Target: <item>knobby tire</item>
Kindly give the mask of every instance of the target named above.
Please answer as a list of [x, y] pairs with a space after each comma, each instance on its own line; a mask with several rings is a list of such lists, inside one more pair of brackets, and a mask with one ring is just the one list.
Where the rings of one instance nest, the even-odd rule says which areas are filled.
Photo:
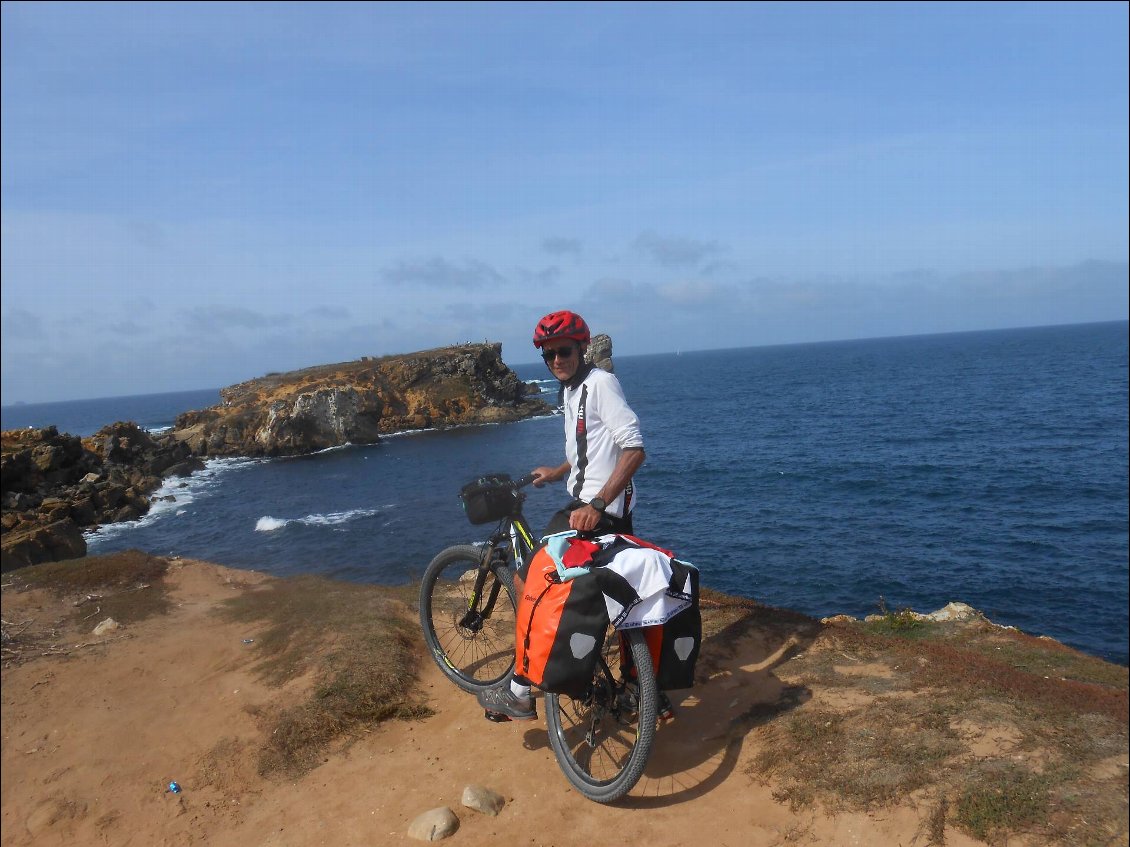
[[643, 634], [638, 628], [624, 631], [637, 673], [638, 690], [633, 690], [619, 678], [619, 634], [609, 626], [605, 640], [605, 664], [617, 677], [612, 680], [598, 663], [590, 690], [580, 697], [549, 693], [545, 698], [549, 740], [558, 763], [569, 782], [587, 798], [599, 803], [608, 803], [620, 799], [634, 787], [642, 775], [650, 754], [656, 728], [658, 693], [650, 654]]
[[[420, 619], [428, 649], [441, 671], [463, 690], [474, 693], [493, 687], [510, 675], [514, 665], [514, 649], [516, 606], [512, 572], [505, 566], [497, 565], [488, 572], [480, 596], [472, 600], [474, 582], [482, 559], [492, 554], [489, 546], [457, 545], [443, 550], [428, 565], [421, 584], [420, 603]], [[495, 581], [500, 587], [493, 609], [484, 609]]]

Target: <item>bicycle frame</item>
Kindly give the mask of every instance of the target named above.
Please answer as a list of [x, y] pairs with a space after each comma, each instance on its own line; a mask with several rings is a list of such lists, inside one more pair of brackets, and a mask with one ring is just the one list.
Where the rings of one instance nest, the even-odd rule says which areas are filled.
[[533, 534], [524, 516], [520, 512], [516, 515], [507, 519], [490, 537], [485, 544], [490, 553], [482, 558], [469, 600], [468, 611], [458, 624], [474, 632], [480, 630], [486, 618], [490, 617], [501, 590], [501, 585], [496, 579], [492, 584], [487, 600], [480, 609], [478, 604], [487, 576], [495, 564], [505, 566], [505, 561], [498, 562], [498, 557], [505, 557], [503, 545], [508, 542], [514, 565], [512, 577], [526, 563], [535, 546]]
[[523, 515], [521, 513], [509, 521], [509, 535], [517, 571], [518, 563], [526, 564], [529, 556], [535, 546], [533, 535]]

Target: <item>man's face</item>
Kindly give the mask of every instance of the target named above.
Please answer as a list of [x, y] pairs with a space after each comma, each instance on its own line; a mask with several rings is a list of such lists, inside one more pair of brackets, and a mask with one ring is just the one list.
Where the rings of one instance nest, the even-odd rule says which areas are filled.
[[542, 349], [542, 356], [546, 363], [548, 368], [559, 381], [566, 382], [572, 378], [579, 368], [581, 357], [580, 347], [576, 342], [566, 339], [546, 343]]

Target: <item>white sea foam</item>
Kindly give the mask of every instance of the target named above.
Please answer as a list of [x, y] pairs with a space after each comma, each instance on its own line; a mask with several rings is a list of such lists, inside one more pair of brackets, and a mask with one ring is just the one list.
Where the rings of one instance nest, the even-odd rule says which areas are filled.
[[[424, 433], [441, 431], [435, 427], [426, 428], [403, 430], [386, 433], [381, 433], [381, 439], [384, 440], [388, 439], [413, 436]], [[460, 425], [451, 427], [449, 429], [456, 429], [465, 428], [472, 425]]]
[[[254, 529], [258, 532], [271, 532], [282, 529], [291, 524], [296, 524], [310, 526], [339, 526], [360, 518], [370, 517], [379, 513], [382, 509], [354, 509], [346, 511], [321, 514], [311, 514], [301, 518], [286, 519], [269, 516], [262, 516], [258, 520]], [[383, 508], [392, 508], [388, 506]]]
[[187, 513], [187, 507], [200, 495], [218, 486], [223, 476], [233, 471], [249, 468], [268, 460], [262, 459], [234, 458], [223, 457], [206, 460], [204, 468], [187, 477], [173, 477], [165, 480], [161, 486], [149, 495], [150, 510], [138, 520], [106, 524], [83, 533], [89, 544], [118, 537], [133, 530], [148, 526], [164, 518], [181, 516]]
[[356, 446], [351, 442], [345, 442], [344, 444], [336, 445], [311, 452], [311, 453], [296, 457], [283, 457], [286, 458], [296, 458], [303, 459], [309, 455], [319, 455], [343, 450], [350, 449]]

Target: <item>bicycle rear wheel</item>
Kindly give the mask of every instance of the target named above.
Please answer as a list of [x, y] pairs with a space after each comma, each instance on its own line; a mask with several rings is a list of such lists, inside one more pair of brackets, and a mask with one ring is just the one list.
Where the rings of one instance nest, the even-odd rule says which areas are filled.
[[474, 694], [498, 684], [511, 673], [514, 663], [515, 613], [516, 605], [512, 573], [509, 568], [497, 564], [481, 573], [480, 564], [493, 552], [490, 546], [456, 545], [439, 553], [427, 567], [421, 584], [420, 605], [421, 624], [429, 651], [443, 673], [462, 689]]
[[658, 694], [650, 655], [643, 633], [635, 628], [623, 633], [637, 671], [633, 680], [626, 680], [612, 669], [620, 669], [620, 634], [609, 625], [606, 634], [603, 653], [588, 691], [578, 698], [562, 694], [547, 694], [545, 700], [550, 743], [558, 763], [570, 783], [587, 798], [600, 803], [607, 803], [621, 798], [634, 787], [642, 775], [651, 751], [656, 726]]

